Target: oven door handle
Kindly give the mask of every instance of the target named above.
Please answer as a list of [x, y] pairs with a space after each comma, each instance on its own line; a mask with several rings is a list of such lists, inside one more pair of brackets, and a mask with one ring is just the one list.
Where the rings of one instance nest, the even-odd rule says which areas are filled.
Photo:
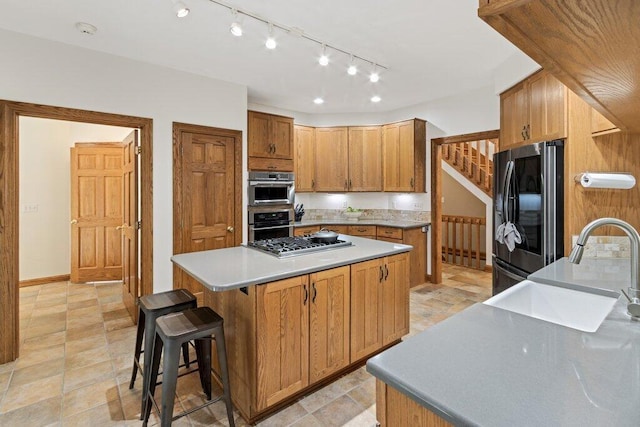
[[256, 200], [252, 202], [252, 206], [254, 206], [262, 204], [277, 204], [281, 205], [282, 204], [286, 204], [290, 203], [288, 199], [269, 199], [271, 200], [266, 200], [264, 201], [260, 200]]
[[250, 181], [249, 184], [250, 186], [263, 187], [276, 187], [289, 186], [294, 184], [294, 181], [275, 181], [271, 182], [255, 181]]
[[284, 225], [267, 227], [255, 227], [251, 225], [250, 226], [250, 230], [253, 231], [258, 231], [267, 230], [278, 229], [294, 227], [293, 223], [288, 225]]

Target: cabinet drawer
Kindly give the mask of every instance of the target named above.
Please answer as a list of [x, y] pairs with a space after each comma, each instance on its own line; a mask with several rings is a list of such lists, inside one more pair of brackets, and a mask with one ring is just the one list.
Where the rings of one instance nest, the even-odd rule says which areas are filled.
[[337, 225], [333, 224], [335, 225], [322, 225], [321, 229], [322, 228], [324, 228], [328, 230], [333, 231], [339, 234], [348, 234], [348, 226], [344, 225]]
[[295, 227], [294, 231], [294, 235], [297, 236], [302, 236], [308, 234], [314, 233], [318, 231], [319, 231], [320, 227], [318, 226], [303, 226], [299, 227]]
[[248, 170], [269, 171], [293, 172], [293, 159], [277, 159], [254, 157], [248, 157]]
[[400, 228], [378, 226], [376, 235], [379, 239], [381, 237], [401, 240], [403, 239], [403, 230]]
[[376, 226], [366, 225], [349, 225], [347, 234], [356, 236], [375, 237], [376, 235]]

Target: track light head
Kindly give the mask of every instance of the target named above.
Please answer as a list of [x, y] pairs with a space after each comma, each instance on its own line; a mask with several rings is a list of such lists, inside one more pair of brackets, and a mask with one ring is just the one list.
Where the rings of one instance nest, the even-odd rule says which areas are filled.
[[236, 10], [232, 10], [233, 17], [233, 21], [230, 27], [230, 31], [233, 36], [239, 37], [243, 35], [243, 31], [242, 27], [238, 18], [238, 13]]
[[179, 18], [183, 18], [185, 17], [189, 14], [190, 10], [183, 1], [174, 1], [173, 11], [175, 12], [177, 17]]
[[323, 43], [322, 48], [322, 54], [319, 59], [318, 61], [321, 66], [327, 66], [329, 63], [329, 59], [327, 55], [326, 54], [326, 47]]
[[273, 24], [269, 23], [268, 26], [269, 30], [269, 34], [267, 39], [265, 43], [266, 48], [272, 50], [276, 48], [277, 47], [277, 43], [274, 37], [273, 36]]
[[376, 95], [372, 96], [370, 100], [372, 101], [370, 102], [377, 103], [381, 101], [381, 97]]

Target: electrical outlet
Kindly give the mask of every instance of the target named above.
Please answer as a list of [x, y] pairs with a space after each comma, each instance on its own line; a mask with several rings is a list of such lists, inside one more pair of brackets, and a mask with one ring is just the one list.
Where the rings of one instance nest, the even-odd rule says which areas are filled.
[[392, 201], [392, 209], [398, 209], [398, 205], [397, 201], [393, 200], [395, 201]]
[[342, 202], [342, 208], [345, 209], [348, 207], [348, 204], [346, 200]]
[[413, 205], [413, 209], [416, 210], [422, 210], [424, 208], [424, 204], [421, 202], [415, 202]]
[[26, 214], [27, 213], [37, 213], [39, 208], [38, 204], [30, 204], [28, 205], [23, 205], [23, 209], [22, 212]]

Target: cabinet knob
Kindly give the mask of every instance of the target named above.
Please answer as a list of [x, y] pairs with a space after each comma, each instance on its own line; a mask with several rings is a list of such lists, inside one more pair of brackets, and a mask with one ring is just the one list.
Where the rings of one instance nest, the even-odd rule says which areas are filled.
[[234, 232], [234, 227], [232, 226], [228, 226], [227, 229], [227, 231], [231, 233]]
[[347, 180], [345, 180], [344, 187], [346, 189], [348, 189], [348, 184]]
[[410, 184], [411, 188], [414, 188], [414, 180], [413, 176], [410, 180]]
[[311, 186], [313, 188], [315, 188], [315, 180], [312, 179]]

